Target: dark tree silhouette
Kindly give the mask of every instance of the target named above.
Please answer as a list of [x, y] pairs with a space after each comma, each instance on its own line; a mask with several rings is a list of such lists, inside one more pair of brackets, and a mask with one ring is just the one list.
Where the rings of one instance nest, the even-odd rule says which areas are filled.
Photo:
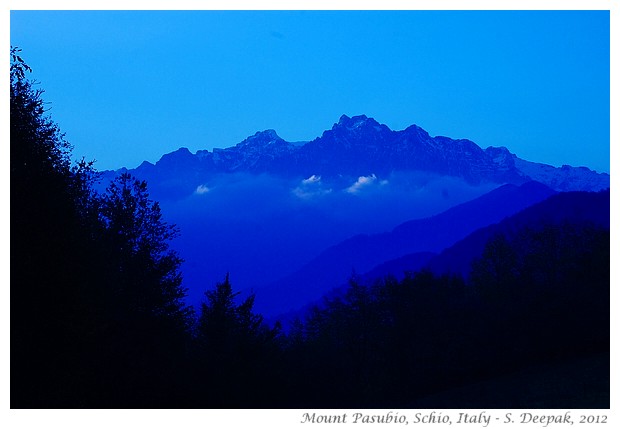
[[254, 295], [249, 295], [240, 305], [235, 302], [240, 293], [233, 292], [228, 273], [224, 281], [216, 285], [215, 289], [205, 291], [206, 301], [202, 303], [198, 329], [199, 338], [208, 349], [231, 355], [237, 354], [237, 349], [248, 345], [260, 336], [263, 320], [262, 316], [253, 313]]
[[11, 48], [11, 160], [11, 406], [16, 407], [63, 407], [156, 406], [183, 393], [185, 355], [192, 311], [183, 304], [184, 291], [181, 286], [180, 257], [167, 246], [177, 231], [163, 221], [158, 204], [149, 200], [145, 184], [127, 176], [120, 176], [102, 196], [92, 189], [97, 176], [90, 162], [82, 161], [72, 166], [70, 160], [71, 148], [56, 124], [47, 116], [41, 90], [35, 90], [25, 75], [31, 71], [18, 54], [19, 49]]
[[[585, 223], [564, 223], [521, 228], [508, 236], [495, 236], [489, 240], [481, 258], [474, 263], [470, 282], [451, 276], [437, 276], [428, 271], [413, 273], [398, 281], [390, 277], [366, 287], [353, 280], [347, 290], [313, 308], [302, 323], [297, 322], [290, 336], [289, 353], [297, 371], [294, 385], [305, 394], [293, 403], [314, 407], [426, 407], [493, 406], [504, 408], [510, 405], [557, 407], [561, 404], [605, 406], [610, 396], [604, 391], [609, 365], [609, 230]], [[539, 399], [519, 397], [513, 382], [501, 382], [503, 376], [509, 379], [518, 371], [524, 371], [529, 384], [541, 384]], [[465, 397], [450, 391], [490, 380], [496, 380], [498, 396]], [[564, 367], [573, 375], [569, 382], [554, 375], [554, 368]], [[591, 392], [592, 397], [583, 397], [583, 391]]]
[[278, 371], [280, 357], [278, 343], [280, 329], [278, 324], [273, 328], [267, 327], [262, 316], [253, 312], [254, 294], [237, 303], [240, 292], [233, 292], [228, 273], [224, 281], [217, 284], [215, 288], [205, 292], [206, 301], [202, 303], [200, 316], [197, 327], [197, 340], [200, 352], [199, 357], [202, 370], [200, 374], [208, 388], [209, 406], [229, 407], [233, 406], [256, 407], [266, 403], [273, 405], [276, 398], [280, 397], [282, 393], [277, 391], [279, 378]]
[[104, 236], [108, 241], [109, 249], [114, 249], [114, 254], [109, 256], [116, 264], [115, 271], [123, 274], [115, 286], [119, 300], [129, 311], [158, 318], [165, 318], [176, 324], [182, 331], [188, 329], [191, 322], [192, 311], [183, 302], [186, 292], [182, 285], [180, 269], [181, 259], [177, 253], [169, 248], [169, 242], [179, 233], [175, 227], [164, 222], [159, 204], [149, 199], [146, 182], [137, 180], [126, 172], [117, 177], [108, 187], [100, 202], [100, 214], [104, 229]]
[[75, 202], [84, 196], [80, 190], [85, 184], [85, 176], [72, 174], [69, 160], [70, 146], [54, 122], [47, 116], [41, 90], [25, 77], [30, 70], [19, 55], [19, 49], [11, 47], [10, 111], [11, 239], [11, 404], [18, 406], [52, 406], [82, 403], [88, 377], [85, 350], [95, 323], [90, 308], [90, 292], [87, 287], [89, 255], [88, 234], [80, 218], [80, 206]]

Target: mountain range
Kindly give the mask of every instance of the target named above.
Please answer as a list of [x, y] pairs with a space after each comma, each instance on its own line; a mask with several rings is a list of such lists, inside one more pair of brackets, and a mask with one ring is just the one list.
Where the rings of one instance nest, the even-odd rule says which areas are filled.
[[[519, 187], [507, 185], [474, 200], [427, 219], [417, 220], [404, 224], [390, 233], [356, 238], [361, 245], [357, 250], [354, 245], [355, 239], [348, 240], [325, 251], [309, 264], [294, 274], [261, 291], [261, 299], [258, 303], [266, 314], [271, 314], [275, 308], [288, 309], [287, 313], [279, 315], [280, 320], [289, 322], [300, 316], [315, 304], [321, 306], [324, 296], [331, 299], [341, 296], [346, 292], [348, 280], [352, 278], [368, 286], [389, 276], [401, 280], [407, 275], [424, 270], [437, 275], [457, 275], [469, 280], [474, 261], [482, 257], [487, 244], [500, 235], [509, 242], [526, 232], [542, 232], [544, 228], [552, 226], [559, 229], [572, 230], [572, 234], [588, 234], [588, 228], [610, 230], [610, 190], [595, 192], [570, 192], [556, 193], [550, 190], [545, 197], [545, 186], [531, 181]], [[456, 241], [458, 234], [452, 235], [453, 243], [439, 252], [418, 251], [419, 249], [436, 247], [437, 243], [428, 240], [423, 230], [435, 231], [435, 226], [457, 221], [459, 213], [475, 213], [477, 209], [488, 209], [488, 204], [506, 202], [513, 196], [521, 200], [502, 213], [514, 212], [496, 222], [491, 222], [492, 217], [502, 217], [497, 213], [488, 217], [483, 216], [476, 222], [488, 225], [475, 229]], [[344, 258], [360, 267], [374, 258], [363, 254], [370, 251], [376, 261], [381, 260], [382, 244], [407, 238], [414, 241], [409, 245], [417, 250], [394, 259], [387, 259], [368, 271], [353, 275], [339, 268]], [[584, 251], [584, 249], [557, 249], [557, 253]], [[421, 233], [419, 242], [405, 231]], [[537, 192], [530, 200], [526, 200], [529, 190]], [[370, 242], [378, 244], [375, 249]], [[515, 209], [520, 204], [523, 210]]]
[[[155, 164], [146, 161], [129, 172], [148, 181], [156, 198], [179, 198], [195, 192], [201, 186], [207, 186], [210, 179], [220, 174], [238, 173], [269, 174], [293, 178], [321, 177], [325, 180], [339, 180], [373, 175], [384, 177], [395, 171], [417, 171], [461, 178], [472, 184], [484, 182], [521, 184], [533, 179], [558, 191], [597, 191], [609, 187], [609, 174], [597, 173], [585, 167], [555, 167], [521, 159], [504, 147], [490, 147], [483, 149], [470, 140], [439, 136], [433, 137], [415, 124], [396, 132], [364, 115], [350, 117], [343, 115], [331, 128], [312, 141], [292, 143], [281, 139], [274, 130], [261, 131], [232, 147], [222, 149], [200, 150], [193, 154], [185, 147], [165, 155]], [[105, 172], [111, 176], [115, 172]]]
[[[432, 260], [431, 256], [442, 251], [480, 228], [496, 223], [534, 204], [544, 200], [557, 193], [545, 185], [531, 181], [518, 186], [510, 184], [504, 185], [475, 199], [451, 208], [439, 214], [426, 218], [408, 221], [399, 225], [391, 231], [377, 234], [360, 234], [330, 247], [296, 272], [262, 288], [256, 302], [258, 308], [269, 314], [277, 308], [289, 310], [299, 307], [306, 302], [316, 300], [331, 289], [345, 283], [353, 273], [364, 274], [382, 263], [408, 255], [404, 268], [411, 270], [424, 266]], [[393, 268], [383, 274], [400, 273]]]
[[353, 273], [402, 273], [401, 268], [410, 269], [432, 265], [456, 243], [480, 229], [499, 222], [559, 192], [582, 191], [596, 192], [610, 187], [610, 176], [584, 167], [555, 167], [521, 159], [504, 147], [481, 148], [469, 140], [430, 135], [416, 124], [398, 132], [363, 115], [351, 117], [344, 115], [332, 127], [314, 140], [306, 142], [286, 142], [273, 130], [260, 131], [232, 147], [191, 153], [186, 147], [165, 155], [154, 164], [145, 161], [138, 168], [103, 172], [102, 185], [119, 173], [127, 171], [148, 182], [151, 198], [160, 201], [165, 218], [180, 227], [181, 235], [172, 244], [185, 260], [183, 274], [190, 304], [200, 303], [204, 292], [229, 273], [236, 289], [256, 292], [256, 308], [270, 316], [303, 306], [343, 283]]
[[570, 225], [584, 225], [610, 230], [610, 190], [595, 192], [567, 192], [554, 195], [496, 223], [480, 228], [428, 261], [425, 267], [437, 274], [458, 274], [466, 278], [470, 275], [472, 261], [481, 256], [488, 241], [500, 234], [509, 240], [526, 229], [537, 231], [548, 225], [559, 227]]

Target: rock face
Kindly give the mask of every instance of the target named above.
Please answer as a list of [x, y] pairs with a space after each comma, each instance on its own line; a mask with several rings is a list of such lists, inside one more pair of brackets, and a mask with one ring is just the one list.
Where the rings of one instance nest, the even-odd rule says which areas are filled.
[[394, 131], [365, 115], [350, 117], [343, 115], [333, 127], [314, 140], [300, 145], [286, 142], [273, 130], [261, 131], [230, 148], [199, 151], [194, 155], [186, 147], [165, 155], [154, 165], [146, 162], [130, 172], [148, 182], [155, 195], [162, 198], [187, 195], [215, 175], [239, 172], [258, 174], [265, 173], [294, 178], [307, 178], [313, 175], [328, 180], [374, 175], [384, 177], [395, 171], [417, 171], [461, 178], [472, 184], [491, 182], [500, 184], [509, 183], [518, 185], [534, 179], [558, 191], [598, 191], [609, 187], [609, 175], [597, 173], [585, 167], [563, 166], [559, 168], [520, 159], [504, 147], [481, 148], [471, 141], [438, 136], [432, 137], [420, 127], [413, 125], [401, 131]]

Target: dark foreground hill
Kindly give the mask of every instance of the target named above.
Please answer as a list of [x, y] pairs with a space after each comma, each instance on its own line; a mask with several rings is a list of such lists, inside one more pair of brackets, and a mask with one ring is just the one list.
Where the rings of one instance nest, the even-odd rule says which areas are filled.
[[[468, 277], [471, 271], [471, 263], [481, 256], [489, 240], [500, 234], [510, 239], [523, 229], [540, 230], [546, 226], [553, 225], [560, 226], [566, 224], [585, 224], [610, 230], [610, 193], [608, 189], [597, 193], [587, 193], [579, 192], [561, 193], [551, 197], [547, 200], [532, 206], [498, 223], [478, 230], [444, 251], [429, 261], [427, 268], [438, 274], [458, 274]], [[562, 243], [557, 243], [558, 247], [562, 247]]]

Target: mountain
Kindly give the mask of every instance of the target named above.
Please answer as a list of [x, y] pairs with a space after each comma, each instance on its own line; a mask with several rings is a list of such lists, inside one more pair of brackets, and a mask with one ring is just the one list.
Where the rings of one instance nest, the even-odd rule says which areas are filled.
[[[356, 276], [357, 281], [369, 286], [389, 275], [399, 280], [403, 279], [407, 273], [412, 273], [423, 270], [429, 270], [437, 275], [460, 275], [467, 279], [471, 271], [473, 261], [481, 257], [488, 242], [501, 233], [510, 242], [527, 232], [540, 232], [546, 227], [553, 226], [564, 230], [567, 237], [573, 234], [575, 238], [584, 234], [588, 238], [593, 229], [610, 229], [610, 192], [607, 190], [598, 192], [579, 192], [557, 193], [542, 201], [534, 204], [498, 222], [478, 229], [439, 253], [421, 252], [412, 253], [381, 263], [369, 271]], [[331, 298], [342, 297], [347, 290], [346, 281], [342, 281], [339, 285], [323, 292], [320, 297], [316, 297], [297, 309], [282, 314], [272, 321], [281, 320], [287, 326], [295, 319], [304, 317], [314, 305], [321, 305], [323, 297]], [[562, 244], [557, 242], [558, 252], [587, 252], [587, 248], [571, 249], [561, 248]], [[533, 249], [523, 248], [519, 251], [528, 255]]]
[[438, 254], [431, 252], [416, 252], [383, 262], [373, 268], [360, 276], [360, 280], [364, 284], [370, 285], [376, 280], [391, 276], [400, 281], [409, 273], [414, 273], [425, 268], [428, 264]]
[[[364, 115], [350, 117], [343, 115], [338, 122], [316, 139], [302, 144], [286, 142], [273, 130], [258, 132], [235, 146], [223, 149], [199, 150], [193, 155], [186, 147], [165, 155], [155, 164], [145, 162], [129, 172], [149, 182], [152, 193], [157, 199], [185, 197], [202, 185], [208, 187], [208, 182], [218, 175], [232, 173], [272, 174], [289, 178], [302, 179], [314, 176], [333, 181], [372, 175], [384, 178], [395, 171], [416, 171], [461, 178], [472, 184], [487, 182], [520, 184], [532, 180], [536, 180], [558, 191], [582, 190], [597, 191], [609, 187], [609, 174], [597, 173], [585, 167], [554, 167], [522, 160], [504, 147], [490, 147], [484, 150], [471, 141], [440, 136], [432, 137], [416, 124], [397, 132]], [[111, 177], [115, 172], [105, 172], [104, 176]]]
[[383, 262], [414, 253], [416, 261], [428, 254], [416, 252], [439, 252], [480, 228], [499, 221], [531, 205], [544, 200], [556, 192], [538, 182], [528, 182], [519, 186], [510, 184], [502, 186], [474, 200], [461, 204], [435, 216], [406, 222], [398, 226], [389, 232], [369, 235], [358, 235], [329, 248], [296, 272], [262, 288], [256, 299], [257, 308], [267, 314], [271, 314], [275, 311], [293, 309], [318, 298], [331, 289], [345, 283], [354, 272], [364, 273]]
[[438, 254], [426, 257], [424, 263], [419, 263], [420, 253], [414, 253], [395, 259], [384, 262], [361, 277], [368, 283], [391, 274], [401, 279], [407, 271], [413, 272], [422, 269], [428, 269], [438, 275], [447, 274], [456, 274], [468, 277], [471, 270], [472, 261], [480, 257], [488, 241], [498, 234], [510, 237], [527, 228], [535, 230], [547, 225], [580, 224], [590, 224], [594, 226], [609, 229], [610, 225], [610, 191], [606, 190], [595, 193], [589, 192], [574, 192], [560, 193], [550, 197], [494, 224], [478, 229]]
[[545, 164], [527, 161], [519, 158], [514, 154], [510, 153], [505, 147], [489, 147], [484, 151], [492, 158], [499, 169], [504, 169], [509, 170], [514, 169], [518, 170], [520, 175], [529, 179], [543, 183], [555, 190], [560, 192], [579, 191], [596, 191], [603, 190], [610, 187], [610, 178], [608, 174], [604, 173], [597, 173], [585, 167], [574, 167], [567, 165], [558, 168]]
[[[273, 130], [257, 132], [233, 147], [192, 152], [185, 147], [164, 155], [155, 163], [144, 162], [135, 169], [103, 172], [101, 186], [116, 175], [126, 171], [147, 182], [151, 198], [160, 202], [165, 219], [179, 227], [182, 234], [171, 243], [185, 261], [182, 268], [189, 304], [199, 304], [205, 290], [211, 288], [229, 272], [234, 286], [244, 290], [255, 289], [259, 308], [264, 288], [304, 270], [309, 274], [300, 277], [299, 287], [313, 297], [312, 282], [323, 285], [350, 276], [353, 269], [362, 273], [385, 261], [415, 252], [438, 252], [477, 228], [496, 222], [547, 195], [550, 190], [601, 190], [609, 187], [609, 175], [597, 173], [584, 167], [554, 167], [522, 160], [504, 147], [481, 148], [469, 140], [433, 137], [415, 124], [397, 132], [365, 115], [350, 117], [344, 115], [330, 129], [308, 142], [286, 142]], [[480, 196], [503, 185], [502, 193], [522, 186], [533, 186], [531, 198], [518, 196], [453, 216], [448, 221], [422, 226], [404, 223], [412, 219], [426, 219]], [[526, 184], [533, 178], [546, 186]], [[351, 238], [342, 249], [337, 244]], [[344, 251], [344, 247], [356, 248], [354, 252]], [[383, 241], [381, 233], [393, 238]], [[393, 231], [400, 224], [401, 231]]]
[[495, 224], [479, 229], [433, 258], [428, 263], [425, 267], [437, 274], [459, 274], [467, 277], [470, 273], [472, 261], [480, 257], [487, 242], [495, 236], [501, 234], [509, 238], [526, 228], [537, 230], [547, 225], [557, 225], [570, 224], [579, 225], [588, 224], [606, 229], [610, 229], [610, 194], [609, 190], [597, 192], [572, 192], [560, 193], [549, 198]]

